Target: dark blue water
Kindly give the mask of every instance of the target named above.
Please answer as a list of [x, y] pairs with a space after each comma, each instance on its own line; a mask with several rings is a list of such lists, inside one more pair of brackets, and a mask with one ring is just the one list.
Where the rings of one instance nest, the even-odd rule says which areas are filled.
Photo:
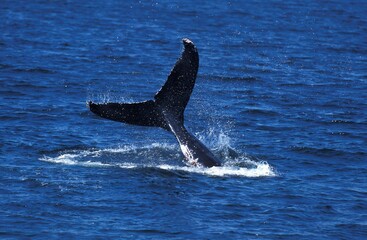
[[[183, 1], [112, 1], [0, 1], [0, 238], [183, 239], [366, 239], [367, 227], [367, 1]], [[174, 136], [160, 129], [127, 125], [98, 118], [86, 108], [85, 101], [140, 101], [151, 99], [165, 81], [182, 48], [182, 37], [193, 39], [200, 53], [200, 66], [197, 83], [185, 114], [186, 126], [209, 147], [226, 166], [208, 169], [186, 166]]]

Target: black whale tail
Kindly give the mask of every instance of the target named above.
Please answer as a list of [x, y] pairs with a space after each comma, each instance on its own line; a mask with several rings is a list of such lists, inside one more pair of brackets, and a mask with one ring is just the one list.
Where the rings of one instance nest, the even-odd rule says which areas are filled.
[[193, 43], [188, 39], [183, 39], [184, 49], [181, 58], [179, 58], [171, 72], [166, 82], [154, 97], [154, 100], [135, 103], [101, 103], [101, 104], [90, 102], [88, 104], [92, 112], [101, 117], [115, 121], [123, 122], [129, 124], [144, 126], [151, 126], [160, 127], [168, 131], [171, 131], [164, 115], [167, 113], [175, 119], [178, 123], [183, 125], [185, 108], [189, 100], [194, 87], [199, 64], [199, 59], [197, 50]]

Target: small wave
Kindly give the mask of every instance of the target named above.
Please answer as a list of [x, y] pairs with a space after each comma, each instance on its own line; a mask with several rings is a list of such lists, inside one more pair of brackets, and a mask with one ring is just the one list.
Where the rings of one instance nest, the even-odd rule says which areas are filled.
[[259, 81], [260, 79], [256, 77], [252, 76], [232, 76], [214, 75], [207, 75], [203, 74], [202, 77], [210, 80], [214, 80], [229, 81], [239, 81], [250, 82]]
[[26, 96], [27, 95], [21, 92], [9, 90], [5, 90], [5, 91], [0, 90], [1, 95], [4, 96], [8, 96], [13, 98], [22, 96]]
[[[4, 64], [0, 64], [0, 69], [8, 69], [14, 67], [12, 65]], [[0, 44], [0, 46], [1, 46], [1, 45]]]
[[56, 73], [55, 71], [43, 68], [37, 67], [35, 68], [24, 68], [26, 69], [20, 68], [14, 69], [15, 72], [20, 72], [35, 73], [52, 74]]
[[242, 77], [232, 77], [222, 76], [218, 76], [219, 79], [225, 81], [250, 81], [248, 82], [258, 81], [259, 79], [255, 77], [250, 76]]
[[309, 154], [312, 155], [325, 157], [332, 156], [342, 156], [348, 154], [347, 152], [341, 150], [326, 148], [307, 147], [305, 146], [292, 146], [290, 149], [293, 151], [305, 154]]
[[131, 59], [131, 56], [127, 55], [103, 55], [97, 58], [102, 59], [110, 59], [114, 61], [120, 61], [122, 60]]
[[154, 44], [158, 44], [165, 45], [170, 44], [170, 42], [166, 40], [162, 39], [164, 38], [160, 38], [158, 39], [148, 39], [147, 41]]
[[[358, 122], [349, 120], [338, 119], [334, 119], [330, 121], [332, 122], [330, 123], [337, 124], [349, 124], [353, 125], [358, 124], [360, 123]], [[364, 122], [359, 122], [363, 124], [365, 124], [365, 122]]]
[[[110, 148], [98, 150], [94, 149], [84, 150], [74, 150], [66, 152], [61, 152], [56, 156], [44, 156], [39, 159], [41, 161], [66, 165], [73, 165], [87, 167], [113, 167], [125, 169], [156, 169], [177, 172], [183, 172], [220, 177], [228, 176], [249, 177], [273, 177], [277, 175], [272, 167], [266, 162], [260, 162], [251, 160], [247, 158], [237, 158], [232, 161], [228, 161], [223, 165], [225, 166], [208, 168], [201, 167], [183, 166], [176, 165], [173, 163], [167, 163], [160, 161], [155, 155], [154, 158], [155, 162], [145, 161], [147, 157], [143, 155], [149, 155], [149, 157], [155, 154], [156, 150], [165, 150], [164, 158], [170, 158], [178, 162], [181, 157], [177, 157], [176, 150], [177, 152], [176, 146], [165, 144], [160, 144], [157, 143], [141, 147], [131, 146], [126, 146], [115, 148]], [[141, 160], [139, 161], [135, 161], [131, 162], [131, 157], [132, 155]], [[123, 162], [123, 159], [129, 159], [129, 162]], [[118, 157], [110, 157], [116, 153]], [[173, 155], [167, 154], [171, 152], [175, 152]], [[144, 156], [142, 161], [142, 155]]]
[[268, 110], [256, 108], [251, 108], [253, 109], [249, 109], [242, 111], [241, 110], [241, 114], [245, 114], [260, 115], [271, 116], [275, 116], [279, 115], [279, 113], [271, 110]]

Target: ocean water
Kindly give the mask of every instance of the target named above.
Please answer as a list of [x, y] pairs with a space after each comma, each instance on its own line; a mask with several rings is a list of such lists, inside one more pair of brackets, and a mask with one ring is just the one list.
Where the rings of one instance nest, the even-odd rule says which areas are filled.
[[[7, 239], [240, 239], [367, 239], [367, 2], [362, 0], [352, 1], [138, 1], [18, 1], [2, 0], [0, 7], [0, 239]], [[173, 135], [159, 129], [127, 125], [95, 117], [86, 107], [86, 101], [141, 101], [151, 99], [164, 82], [181, 52], [183, 37], [189, 37], [197, 46], [200, 57], [200, 66], [195, 89], [185, 113], [185, 126], [205, 143], [225, 165], [208, 169], [187, 166]]]

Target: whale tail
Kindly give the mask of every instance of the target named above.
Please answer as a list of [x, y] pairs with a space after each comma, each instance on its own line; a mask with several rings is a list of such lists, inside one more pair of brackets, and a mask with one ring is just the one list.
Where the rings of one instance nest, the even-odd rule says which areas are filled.
[[97, 115], [104, 118], [129, 124], [144, 126], [149, 126], [160, 127], [168, 131], [171, 131], [169, 126], [164, 117], [164, 113], [168, 113], [175, 118], [177, 122], [183, 125], [184, 117], [184, 111], [189, 100], [194, 87], [199, 65], [199, 58], [197, 50], [192, 41], [188, 39], [183, 39], [184, 49], [181, 56], [177, 61], [170, 73], [167, 80], [160, 90], [156, 94], [153, 100], [143, 102], [133, 103], [94, 103], [90, 101], [88, 104], [91, 111]]

